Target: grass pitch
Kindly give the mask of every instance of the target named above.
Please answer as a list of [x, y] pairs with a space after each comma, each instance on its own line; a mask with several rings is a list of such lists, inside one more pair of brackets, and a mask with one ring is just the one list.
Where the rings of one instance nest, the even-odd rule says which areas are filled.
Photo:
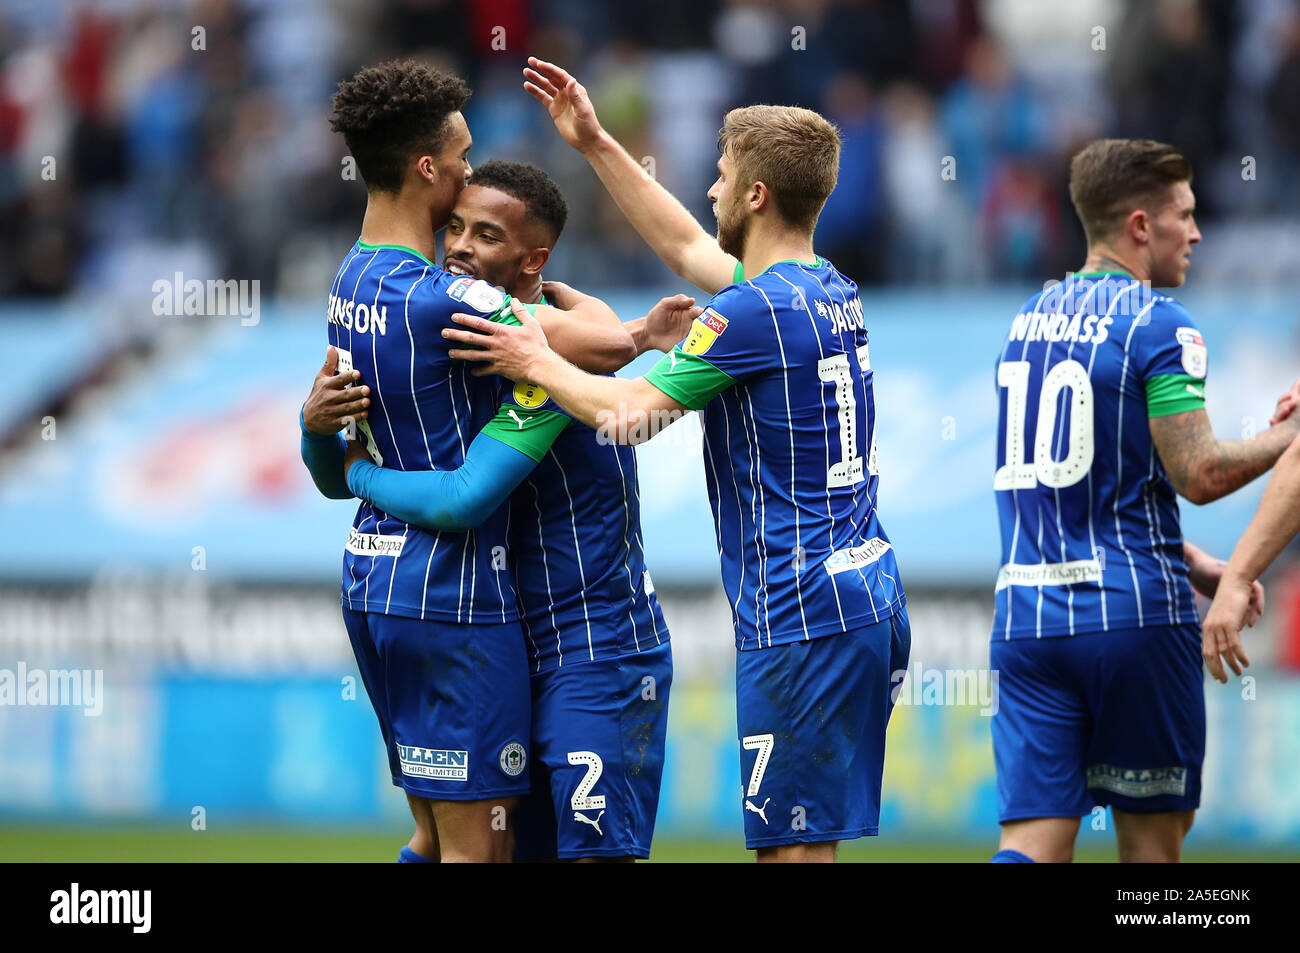
[[[228, 830], [191, 831], [188, 827], [179, 830], [150, 826], [10, 826], [0, 826], [0, 862], [297, 862], [392, 863], [409, 833], [403, 829], [350, 831], [244, 827]], [[841, 862], [986, 862], [996, 846], [991, 836], [988, 844], [934, 843], [902, 843], [871, 838], [845, 843], [838, 854]], [[739, 844], [707, 839], [691, 840], [656, 840], [650, 862], [724, 863], [729, 862], [752, 862], [752, 854]], [[1191, 846], [1184, 856], [1188, 862], [1294, 862], [1300, 859], [1296, 852], [1256, 852]], [[1085, 862], [1109, 862], [1115, 859], [1114, 848], [1088, 847], [1079, 848], [1075, 859]]]

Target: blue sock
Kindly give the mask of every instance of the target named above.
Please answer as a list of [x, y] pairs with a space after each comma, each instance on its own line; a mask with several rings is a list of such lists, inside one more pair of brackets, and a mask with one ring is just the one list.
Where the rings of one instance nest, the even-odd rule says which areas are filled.
[[988, 862], [993, 863], [1036, 863], [1033, 859], [1026, 855], [1018, 851], [1009, 849], [999, 849]]
[[398, 863], [433, 863], [433, 861], [417, 853], [408, 846], [403, 846], [400, 853]]

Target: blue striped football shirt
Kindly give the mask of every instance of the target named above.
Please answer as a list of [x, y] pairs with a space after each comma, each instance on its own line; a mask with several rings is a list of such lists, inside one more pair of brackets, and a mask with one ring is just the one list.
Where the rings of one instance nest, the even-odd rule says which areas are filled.
[[1193, 320], [1176, 301], [1121, 273], [1078, 274], [1031, 297], [1013, 320], [996, 367], [999, 418], [994, 485], [1000, 520], [1002, 555], [997, 584], [993, 639], [1050, 637], [1134, 627], [1198, 622], [1184, 554], [1176, 497], [1151, 437], [1148, 418], [1203, 408], [1208, 350]]
[[[340, 371], [356, 367], [372, 390], [368, 418], [358, 428], [377, 464], [401, 470], [453, 469], [460, 466], [472, 437], [495, 416], [497, 383], [492, 379], [472, 376], [468, 365], [448, 358], [449, 343], [440, 335], [454, 313], [508, 314], [508, 297], [485, 282], [448, 274], [414, 250], [394, 245], [370, 245], [358, 241], [343, 261], [331, 290], [327, 315], [329, 342], [340, 350]], [[342, 602], [352, 610], [467, 623], [516, 621], [518, 612], [507, 561], [506, 514], [502, 507], [475, 530], [465, 533], [428, 531], [394, 518], [366, 501], [359, 505], [345, 548], [342, 583]]]
[[[640, 520], [640, 504], [635, 451], [601, 437], [595, 429], [571, 420], [512, 496], [509, 507], [509, 542], [519, 606], [530, 659], [530, 671], [535, 673], [581, 662], [613, 658], [642, 652], [667, 642], [669, 635], [644, 558]], [[501, 407], [564, 413], [540, 386], [506, 383]]]
[[833, 634], [889, 618], [906, 603], [894, 552], [877, 514], [876, 413], [864, 316], [855, 285], [820, 257], [815, 264], [783, 260], [747, 281], [738, 266], [735, 283], [719, 291], [693, 325], [690, 335], [654, 366], [646, 378], [667, 395], [702, 413], [705, 467], [725, 590], [731, 603], [738, 649], [754, 650]]

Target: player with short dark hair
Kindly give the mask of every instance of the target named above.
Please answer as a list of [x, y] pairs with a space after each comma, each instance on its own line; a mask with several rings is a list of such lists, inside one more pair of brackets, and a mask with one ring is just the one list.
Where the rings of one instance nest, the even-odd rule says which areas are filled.
[[[476, 435], [458, 469], [420, 472], [375, 467], [357, 443], [350, 444], [345, 463], [348, 487], [360, 498], [427, 531], [474, 528], [509, 498], [509, 556], [526, 643], [533, 698], [531, 760], [533, 792], [516, 813], [516, 857], [523, 859], [627, 859], [648, 857], [659, 795], [672, 664], [668, 633], [642, 552], [635, 454], [566, 417], [541, 391], [507, 383], [501, 405], [507, 413], [562, 420], [559, 429], [547, 428], [529, 455], [517, 454], [491, 433]], [[560, 282], [542, 283], [541, 275], [568, 212], [557, 185], [536, 166], [493, 160], [477, 168], [452, 210], [445, 237], [444, 270], [499, 286], [523, 302], [542, 302], [543, 291], [570, 308], [583, 297]], [[699, 312], [690, 297], [664, 298], [646, 317], [628, 324], [639, 347], [671, 348]], [[317, 466], [338, 466], [338, 462], [319, 460]]]
[[[529, 408], [498, 411], [498, 383], [469, 374], [465, 365], [451, 358], [441, 333], [453, 312], [466, 310], [497, 320], [510, 320], [509, 297], [485, 281], [447, 273], [435, 265], [435, 233], [444, 226], [471, 170], [467, 159], [472, 140], [460, 110], [470, 93], [462, 81], [411, 60], [367, 67], [339, 86], [330, 125], [344, 136], [367, 188], [367, 204], [360, 237], [341, 264], [328, 299], [329, 356], [319, 378], [333, 378], [314, 390], [301, 414], [304, 459], [334, 461], [334, 466], [312, 466], [322, 492], [341, 499], [351, 496], [343, 480], [341, 426], [351, 414], [373, 460], [400, 470], [454, 470], [463, 464], [472, 434], [494, 433], [501, 449], [526, 460], [558, 422]], [[506, 514], [494, 512], [477, 525], [432, 532], [363, 501], [359, 507], [345, 549], [342, 585], [343, 614], [360, 672], [384, 734], [393, 782], [405, 789], [418, 829], [403, 853], [403, 860], [509, 860], [510, 830], [501, 822], [529, 787], [527, 770], [530, 732], [528, 666], [511, 577], [505, 566]], [[595, 371], [613, 370], [629, 360], [634, 342], [607, 305], [587, 297], [567, 313], [542, 305], [534, 309], [557, 333], [576, 344], [570, 355]]]
[[[529, 228], [540, 226], [546, 237], [546, 248], [553, 249], [567, 221], [569, 209], [559, 187], [545, 171], [530, 163], [493, 159], [479, 166], [471, 177], [472, 184], [513, 198], [523, 203], [523, 224]], [[455, 224], [459, 217], [453, 209], [451, 223]]]
[[911, 637], [894, 553], [876, 515], [875, 408], [864, 318], [855, 285], [812, 249], [812, 226], [836, 179], [840, 144], [836, 129], [814, 111], [762, 105], [728, 113], [720, 141], [719, 179], [708, 192], [716, 204], [716, 241], [601, 128], [584, 90], [560, 68], [531, 58], [526, 87], [547, 106], [563, 137], [585, 154], [627, 216], [662, 258], [713, 297], [686, 337], [642, 379], [624, 380], [587, 375], [555, 354], [534, 320], [517, 310], [524, 327], [502, 329], [463, 315], [455, 320], [481, 334], [452, 330], [446, 336], [484, 349], [453, 352], [504, 375], [541, 386], [574, 417], [628, 443], [651, 436], [689, 410], [702, 409], [704, 457], [727, 597], [732, 604], [737, 649], [737, 710], [746, 842], [760, 860], [832, 860], [838, 840], [877, 834], [886, 724], [892, 709], [891, 673], [906, 667]]
[[[368, 191], [397, 193], [406, 186], [409, 161], [416, 154], [440, 155], [449, 142], [465, 143], [465, 153], [450, 152], [449, 160], [464, 159], [468, 149], [468, 131], [460, 112], [472, 94], [462, 79], [413, 61], [392, 61], [361, 69], [352, 79], [341, 82], [332, 98], [331, 129], [343, 136]], [[454, 174], [441, 177], [443, 187], [459, 192]]]
[[[1083, 270], [1033, 296], [1016, 314], [998, 360], [999, 436], [994, 483], [1003, 541], [989, 666], [999, 672], [1000, 701], [992, 723], [1002, 835], [995, 862], [1069, 861], [1080, 818], [1101, 804], [1112, 807], [1121, 861], [1176, 861], [1199, 802], [1206, 732], [1198, 617], [1192, 589], [1213, 596], [1223, 565], [1182, 539], [1176, 493], [1198, 504], [1220, 498], [1266, 471], [1298, 431], [1298, 421], [1287, 421], [1250, 440], [1216, 441], [1204, 407], [1209, 351], [1191, 316], [1175, 299], [1152, 288], [1182, 286], [1199, 233], [1189, 163], [1173, 146], [1146, 140], [1098, 140], [1082, 149], [1071, 162], [1070, 193], [1089, 242]], [[1262, 608], [1263, 590], [1252, 593], [1256, 613]]]

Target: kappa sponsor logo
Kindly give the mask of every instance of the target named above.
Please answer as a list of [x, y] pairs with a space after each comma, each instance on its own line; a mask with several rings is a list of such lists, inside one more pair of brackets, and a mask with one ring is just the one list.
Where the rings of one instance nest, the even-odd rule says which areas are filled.
[[1080, 583], [1096, 583], [1101, 581], [1103, 569], [1100, 560], [1095, 559], [1079, 560], [1062, 563], [1021, 564], [1008, 563], [1000, 568], [995, 590], [1000, 591], [1010, 586], [1021, 586], [1068, 585]]
[[1123, 768], [1107, 764], [1093, 764], [1087, 768], [1087, 788], [1100, 789], [1131, 797], [1149, 797], [1161, 795], [1185, 796], [1188, 769], [1183, 766], [1160, 768]]
[[357, 532], [355, 528], [350, 530], [348, 539], [345, 549], [356, 556], [389, 556], [396, 557], [401, 555], [405, 542], [406, 537], [380, 534], [365, 534]]
[[874, 538], [857, 547], [835, 551], [822, 562], [827, 573], [832, 576], [844, 572], [858, 569], [877, 561], [893, 547], [890, 543], [879, 538]]
[[402, 772], [406, 776], [445, 780], [468, 781], [468, 752], [464, 750], [434, 749], [413, 746], [397, 745]]
[[685, 344], [680, 348], [684, 353], [698, 356], [707, 352], [718, 338], [726, 329], [728, 325], [728, 320], [710, 307], [706, 309], [694, 322]]

